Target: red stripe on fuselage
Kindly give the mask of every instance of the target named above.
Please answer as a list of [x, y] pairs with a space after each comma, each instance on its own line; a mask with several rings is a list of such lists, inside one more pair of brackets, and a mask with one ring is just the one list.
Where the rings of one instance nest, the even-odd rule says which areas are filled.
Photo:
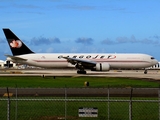
[[[94, 60], [94, 62], [128, 62], [126, 63], [131, 62], [137, 62], [135, 63], [140, 62], [144, 62], [149, 63], [151, 62], [145, 61], [129, 61], [121, 60], [123, 61], [119, 60], [120, 61], [116, 60], [112, 61], [113, 60], [108, 61], [110, 60], [104, 61]], [[62, 60], [64, 61], [60, 60], [61, 61], [55, 60], [34, 60], [32, 61], [39, 62], [67, 62], [67, 60]], [[88, 62], [89, 62], [89, 61], [88, 60]]]

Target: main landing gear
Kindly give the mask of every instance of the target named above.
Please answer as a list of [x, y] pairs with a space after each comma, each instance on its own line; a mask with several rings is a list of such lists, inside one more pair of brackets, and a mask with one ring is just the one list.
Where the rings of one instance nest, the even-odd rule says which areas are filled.
[[147, 74], [149, 72], [146, 70], [145, 69], [144, 74]]
[[76, 68], [78, 69], [77, 74], [86, 74], [86, 72], [83, 65], [81, 63], [77, 63]]
[[78, 69], [77, 74], [86, 74], [86, 71], [84, 70], [79, 70]]

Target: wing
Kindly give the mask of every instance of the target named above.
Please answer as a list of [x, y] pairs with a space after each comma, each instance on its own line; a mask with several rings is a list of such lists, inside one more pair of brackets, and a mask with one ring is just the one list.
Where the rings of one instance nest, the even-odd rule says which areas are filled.
[[74, 65], [76, 65], [77, 68], [82, 67], [85, 69], [91, 69], [96, 66], [96, 62], [89, 60], [85, 60], [74, 58], [66, 57], [62, 57], [65, 59], [67, 59], [67, 61]]
[[14, 61], [26, 61], [28, 60], [20, 57], [19, 57], [8, 55], [4, 55], [10, 58]]

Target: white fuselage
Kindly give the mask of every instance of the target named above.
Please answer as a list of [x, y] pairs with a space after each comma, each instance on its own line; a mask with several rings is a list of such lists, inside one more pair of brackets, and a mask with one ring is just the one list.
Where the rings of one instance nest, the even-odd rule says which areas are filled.
[[31, 65], [40, 67], [49, 68], [59, 68], [74, 67], [74, 65], [73, 65], [66, 60], [67, 59], [62, 58], [62, 56], [65, 57], [69, 57], [73, 58], [86, 60], [91, 61], [93, 61], [97, 63], [108, 63], [110, 66], [110, 68], [144, 68], [149, 67], [158, 63], [158, 61], [151, 56], [146, 54], [118, 54], [114, 53], [106, 54], [100, 53], [102, 54], [97, 53], [91, 54], [93, 53], [58, 53], [48, 54], [41, 53], [37, 54], [31, 54], [21, 55], [15, 56], [21, 58], [26, 59], [26, 61], [22, 60], [18, 60], [14, 61], [10, 58], [7, 58], [7, 60], [10, 60], [14, 62]]

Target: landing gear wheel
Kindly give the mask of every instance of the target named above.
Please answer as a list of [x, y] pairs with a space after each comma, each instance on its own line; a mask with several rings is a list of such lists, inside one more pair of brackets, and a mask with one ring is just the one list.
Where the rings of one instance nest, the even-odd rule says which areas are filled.
[[86, 74], [86, 71], [80, 70], [79, 71], [78, 69], [77, 74]]
[[144, 74], [147, 74], [147, 70], [146, 71], [145, 69]]

